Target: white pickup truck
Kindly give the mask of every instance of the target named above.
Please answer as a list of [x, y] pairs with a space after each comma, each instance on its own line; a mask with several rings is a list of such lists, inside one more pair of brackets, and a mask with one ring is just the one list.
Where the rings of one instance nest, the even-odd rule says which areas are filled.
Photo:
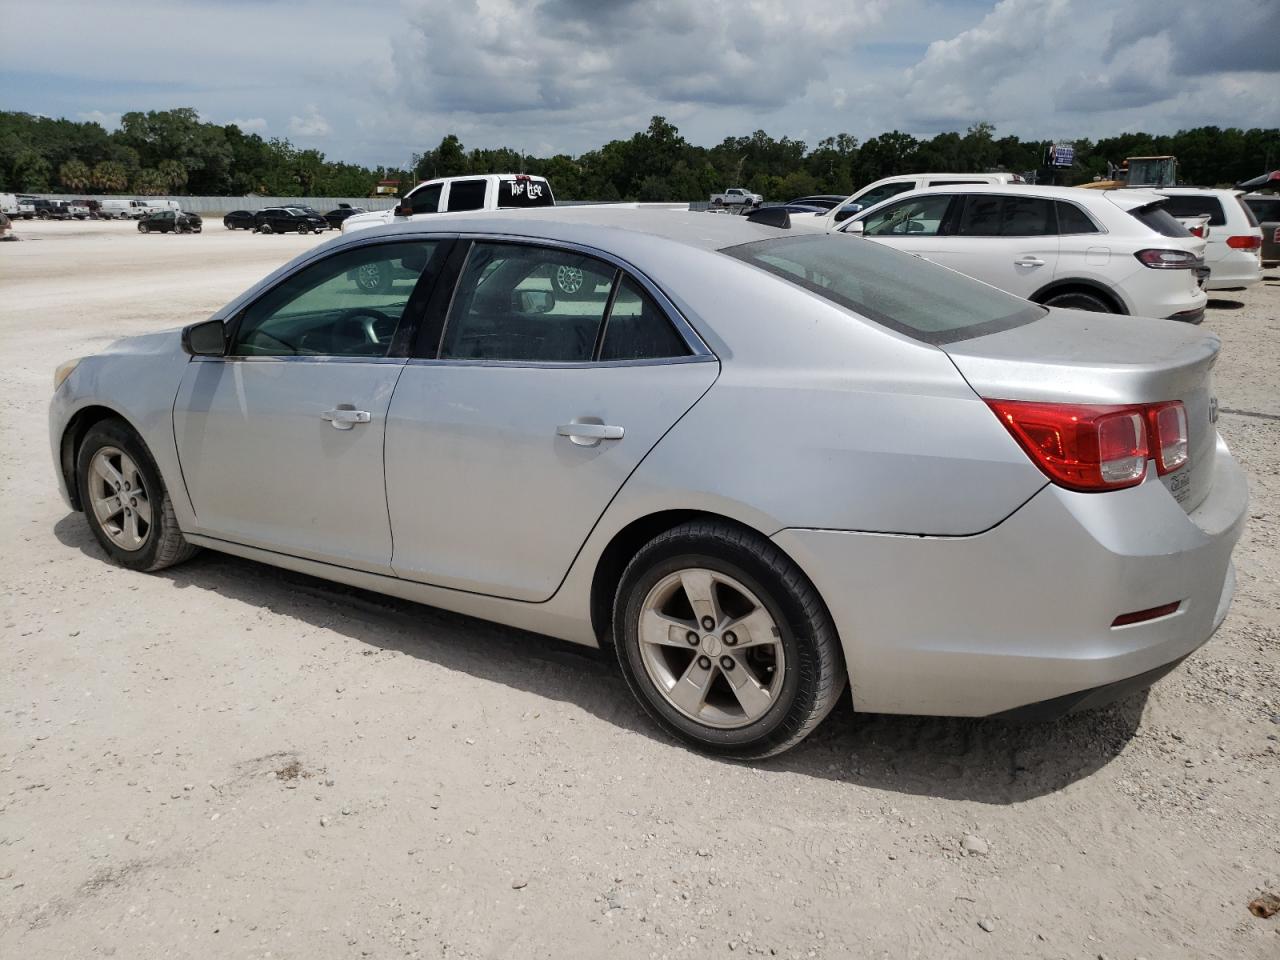
[[403, 197], [394, 209], [353, 215], [342, 221], [341, 229], [344, 233], [366, 228], [417, 219], [428, 215], [468, 211], [531, 208], [554, 206], [555, 200], [549, 183], [542, 177], [523, 174], [488, 174], [482, 175], [438, 178], [421, 183]]
[[755, 206], [763, 203], [763, 197], [740, 187], [732, 187], [722, 193], [710, 195], [710, 203], [714, 206], [738, 206], [742, 205]]
[[15, 220], [20, 218], [29, 220], [35, 218], [35, 205], [29, 197], [8, 193], [0, 193], [0, 212]]

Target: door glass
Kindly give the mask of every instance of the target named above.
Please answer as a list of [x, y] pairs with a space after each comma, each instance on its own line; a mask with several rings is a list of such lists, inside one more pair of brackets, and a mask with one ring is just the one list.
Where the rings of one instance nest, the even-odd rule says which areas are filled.
[[910, 181], [901, 181], [881, 185], [854, 199], [853, 201], [865, 209], [870, 207], [900, 193], [913, 189], [914, 183]]
[[980, 195], [967, 195], [963, 201], [963, 210], [960, 215], [954, 233], [959, 236], [977, 237], [982, 236], [999, 236], [1001, 232], [1002, 198], [998, 196]]
[[1080, 208], [1073, 203], [1059, 200], [1056, 205], [1059, 233], [1066, 235], [1098, 233], [1098, 229], [1090, 217]]
[[632, 360], [665, 358], [689, 355], [689, 350], [668, 319], [637, 283], [629, 277], [622, 282], [609, 315], [600, 356], [600, 360]]
[[476, 243], [470, 252], [449, 313], [440, 357], [454, 359], [556, 362], [590, 362], [617, 270], [601, 261], [567, 250], [512, 244]]
[[436, 184], [417, 190], [408, 197], [413, 214], [438, 212], [440, 199], [443, 185]]
[[864, 234], [869, 235], [899, 235], [932, 236], [937, 234], [952, 198], [950, 194], [942, 194], [912, 198], [889, 204], [884, 209], [872, 214], [864, 220]]
[[486, 180], [476, 180], [456, 181], [451, 184], [449, 193], [448, 206], [448, 211], [460, 211], [479, 210], [484, 208], [486, 185]]
[[239, 356], [333, 356], [378, 357], [387, 356], [396, 333], [404, 321], [405, 308], [437, 245], [437, 241], [417, 241], [366, 246], [335, 255], [293, 274], [247, 308], [241, 318], [232, 354]]
[[1057, 233], [1052, 201], [1033, 197], [1004, 197], [1001, 236], [1037, 236], [1052, 235]]

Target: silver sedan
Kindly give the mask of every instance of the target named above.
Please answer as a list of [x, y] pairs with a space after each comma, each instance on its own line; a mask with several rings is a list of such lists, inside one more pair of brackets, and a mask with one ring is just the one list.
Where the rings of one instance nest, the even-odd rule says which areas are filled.
[[1216, 430], [1210, 372], [1220, 344], [1202, 331], [1157, 321], [1046, 309], [874, 242], [696, 213], [578, 208], [451, 217], [360, 232], [311, 249], [202, 322], [126, 341], [58, 368], [49, 424], [59, 483], [110, 559], [136, 571], [160, 570], [205, 547], [589, 645], [612, 645], [629, 688], [661, 727], [699, 748], [742, 758], [776, 754], [806, 737], [849, 689], [855, 710], [919, 714], [1045, 716], [1093, 705], [1148, 685], [1207, 641], [1226, 614], [1233, 590], [1231, 553], [1246, 517], [1247, 485]]

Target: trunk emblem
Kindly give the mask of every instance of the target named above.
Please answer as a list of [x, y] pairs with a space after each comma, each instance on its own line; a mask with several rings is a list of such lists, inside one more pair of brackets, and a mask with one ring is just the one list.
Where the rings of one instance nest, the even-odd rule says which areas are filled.
[[1214, 425], [1218, 420], [1218, 399], [1216, 396], [1212, 396], [1209, 401], [1209, 422]]

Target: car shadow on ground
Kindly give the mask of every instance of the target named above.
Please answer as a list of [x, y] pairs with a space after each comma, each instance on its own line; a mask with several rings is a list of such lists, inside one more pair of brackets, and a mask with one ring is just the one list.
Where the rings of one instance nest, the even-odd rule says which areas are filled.
[[[684, 749], [661, 732], [634, 701], [617, 670], [611, 651], [593, 649], [206, 550], [187, 563], [158, 573], [180, 589], [206, 590], [320, 628], [332, 630], [370, 647], [396, 651], [483, 679], [577, 706], [610, 723], [641, 734], [672, 749]], [[1017, 724], [997, 720], [856, 714], [846, 697], [813, 735], [785, 755], [751, 763], [760, 769], [790, 772], [887, 791], [996, 804], [1011, 804], [1054, 792], [1101, 769], [1121, 752], [1139, 727], [1146, 700], [1145, 692], [1106, 708], [1077, 714], [1049, 723]], [[58, 541], [102, 562], [107, 562], [81, 514], [71, 513], [54, 525]], [[730, 763], [709, 757], [708, 763]]]
[[1206, 307], [1213, 310], [1235, 310], [1242, 309], [1245, 305], [1242, 301], [1227, 299], [1208, 299]]

